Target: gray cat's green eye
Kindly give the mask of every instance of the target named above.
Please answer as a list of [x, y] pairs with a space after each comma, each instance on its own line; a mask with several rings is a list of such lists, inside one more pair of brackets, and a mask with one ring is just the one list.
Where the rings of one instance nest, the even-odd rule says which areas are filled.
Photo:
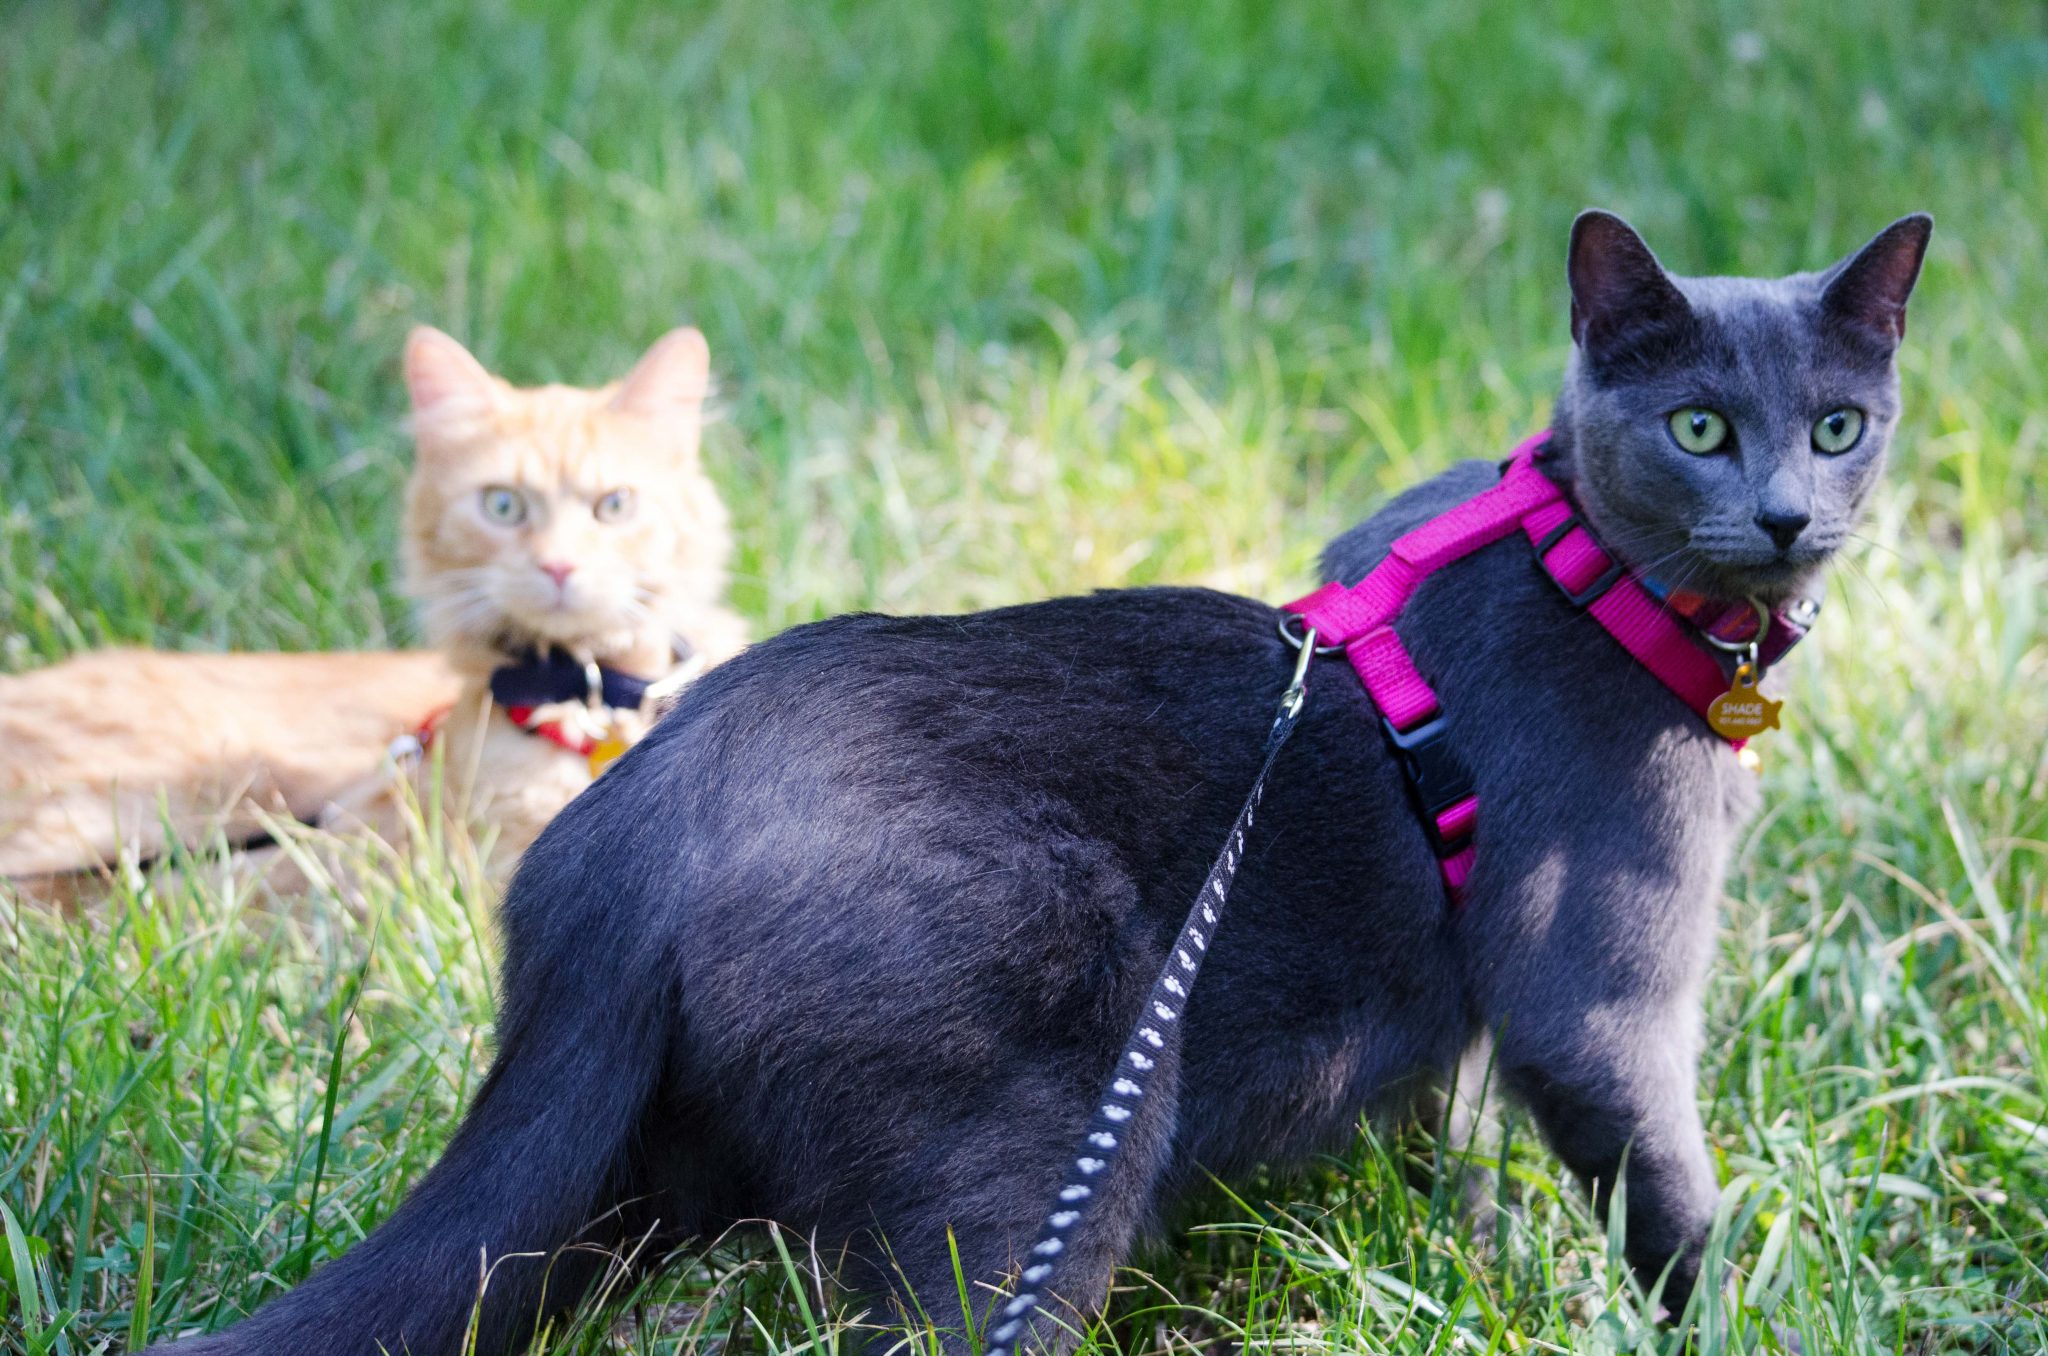
[[594, 516], [601, 522], [611, 523], [622, 521], [632, 516], [636, 506], [636, 496], [631, 488], [620, 488], [607, 493], [594, 504]]
[[1824, 453], [1834, 454], [1847, 451], [1858, 443], [1864, 426], [1864, 417], [1860, 411], [1851, 407], [1843, 407], [1830, 412], [1815, 423], [1812, 430], [1812, 441], [1815, 448]]
[[1668, 426], [1674, 441], [1686, 452], [1698, 455], [1710, 454], [1720, 449], [1727, 440], [1729, 429], [1726, 420], [1716, 412], [1702, 408], [1693, 407], [1678, 410], [1669, 417]]
[[508, 526], [516, 525], [524, 521], [527, 515], [527, 506], [524, 496], [514, 489], [502, 486], [485, 487], [481, 494], [481, 508], [486, 519], [496, 524]]

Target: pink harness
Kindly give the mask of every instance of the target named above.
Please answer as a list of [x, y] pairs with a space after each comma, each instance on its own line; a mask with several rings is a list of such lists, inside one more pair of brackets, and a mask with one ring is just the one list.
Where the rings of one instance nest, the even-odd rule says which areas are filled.
[[[1183, 1016], [1193, 984], [1215, 938], [1267, 782], [1303, 711], [1304, 686], [1319, 640], [1345, 648], [1398, 750], [1454, 902], [1471, 873], [1477, 805], [1469, 776], [1445, 740], [1441, 707], [1392, 627], [1423, 578], [1521, 528], [1534, 544], [1538, 562], [1576, 606], [1590, 612], [1617, 641], [1702, 715], [1725, 687], [1720, 663], [1695, 642], [1695, 634], [1744, 653], [1752, 661], [1781, 652], [1797, 632], [1771, 650], [1781, 624], [1754, 606], [1730, 607], [1704, 599], [1660, 598], [1629, 574], [1580, 524], [1565, 494], [1535, 464], [1546, 433], [1519, 446], [1498, 484], [1398, 539], [1383, 562], [1353, 588], [1333, 583], [1288, 606], [1282, 632], [1295, 617], [1304, 626], [1291, 682], [1283, 694], [1247, 798], [1191, 905], [1106, 1082], [1077, 1152], [1006, 1303], [987, 1329], [985, 1356], [1019, 1356], [1021, 1335], [1040, 1313], [1104, 1183], [1112, 1180], [1133, 1116], [1140, 1113], [1154, 1069], [1180, 1045]], [[1809, 616], [1796, 614], [1782, 624], [1803, 630]]]
[[1381, 716], [1386, 734], [1397, 751], [1452, 898], [1460, 899], [1473, 865], [1478, 804], [1469, 773], [1447, 741], [1442, 707], [1393, 627], [1421, 581], [1443, 567], [1521, 530], [1533, 545], [1537, 562], [1574, 606], [1588, 613], [1631, 655], [1701, 716], [1730, 686], [1721, 661], [1695, 639], [1702, 634], [1727, 651], [1757, 645], [1760, 665], [1773, 662], [1804, 634], [1812, 619], [1810, 608], [1765, 615], [1752, 604], [1726, 605], [1684, 594], [1662, 599], [1604, 549], [1574, 511], [1565, 491], [1536, 464], [1547, 430], [1518, 445], [1499, 483], [1395, 540], [1384, 560], [1353, 587], [1332, 582], [1285, 607], [1324, 645], [1342, 646]]

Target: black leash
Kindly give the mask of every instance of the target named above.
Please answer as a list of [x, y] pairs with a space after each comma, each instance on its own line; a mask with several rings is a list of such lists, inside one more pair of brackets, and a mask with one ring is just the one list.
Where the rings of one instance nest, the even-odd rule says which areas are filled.
[[[1109, 1181], [1121, 1151], [1124, 1133], [1143, 1100], [1159, 1060], [1180, 1047], [1180, 1020], [1208, 947], [1218, 927], [1269, 774], [1296, 725], [1304, 700], [1306, 675], [1316, 651], [1314, 630], [1301, 637], [1295, 670], [1268, 734], [1261, 766], [1231, 832], [1208, 873], [1104, 1089], [1072, 1164], [1071, 1180], [1060, 1189], [1040, 1235], [1028, 1253], [1017, 1292], [1003, 1308], [983, 1356], [1012, 1356], [1022, 1329], [1043, 1306], [1070, 1242], [1086, 1224], [1100, 1184]], [[1298, 643], [1283, 622], [1282, 635], [1291, 643]]]

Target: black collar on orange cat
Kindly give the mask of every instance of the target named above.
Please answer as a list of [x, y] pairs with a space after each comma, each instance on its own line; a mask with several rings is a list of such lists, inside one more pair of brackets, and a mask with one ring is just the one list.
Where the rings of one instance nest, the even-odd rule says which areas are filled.
[[[560, 649], [530, 647], [492, 673], [489, 686], [494, 702], [516, 726], [591, 760], [593, 776], [624, 750], [615, 724], [597, 716], [597, 710], [640, 710], [652, 704], [655, 712], [701, 672], [705, 663], [688, 641], [677, 635], [671, 642], [676, 664], [665, 676], [651, 680], [598, 664], [581, 662]], [[394, 757], [416, 757], [433, 743], [451, 708], [443, 708], [390, 746]], [[585, 708], [562, 719], [538, 720], [542, 708], [572, 703]], [[598, 700], [593, 703], [590, 674], [597, 673]]]
[[[589, 704], [595, 695], [598, 704], [616, 710], [638, 710], [655, 681], [601, 665], [586, 665], [565, 651], [551, 647], [545, 650], [532, 648], [492, 672], [489, 685], [493, 701], [501, 707], [532, 708], [567, 702]], [[594, 666], [600, 678], [601, 692], [593, 695], [588, 672]], [[677, 640], [678, 649], [687, 657], [687, 643]]]

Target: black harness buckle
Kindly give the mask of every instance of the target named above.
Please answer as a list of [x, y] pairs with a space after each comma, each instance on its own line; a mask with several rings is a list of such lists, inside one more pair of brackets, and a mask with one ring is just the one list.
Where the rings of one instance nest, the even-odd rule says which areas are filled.
[[1383, 715], [1382, 728], [1397, 757], [1431, 845], [1440, 859], [1452, 856], [1470, 840], [1469, 832], [1450, 840], [1439, 830], [1438, 816], [1473, 793], [1473, 778], [1448, 738], [1448, 724], [1442, 711], [1406, 732], [1399, 729]]
[[1574, 592], [1548, 564], [1547, 554], [1572, 531], [1584, 526], [1577, 513], [1573, 512], [1536, 542], [1535, 553], [1538, 564], [1574, 607], [1584, 609], [1608, 592], [1626, 571], [1621, 561], [1610, 554], [1611, 567], [1580, 591]]

